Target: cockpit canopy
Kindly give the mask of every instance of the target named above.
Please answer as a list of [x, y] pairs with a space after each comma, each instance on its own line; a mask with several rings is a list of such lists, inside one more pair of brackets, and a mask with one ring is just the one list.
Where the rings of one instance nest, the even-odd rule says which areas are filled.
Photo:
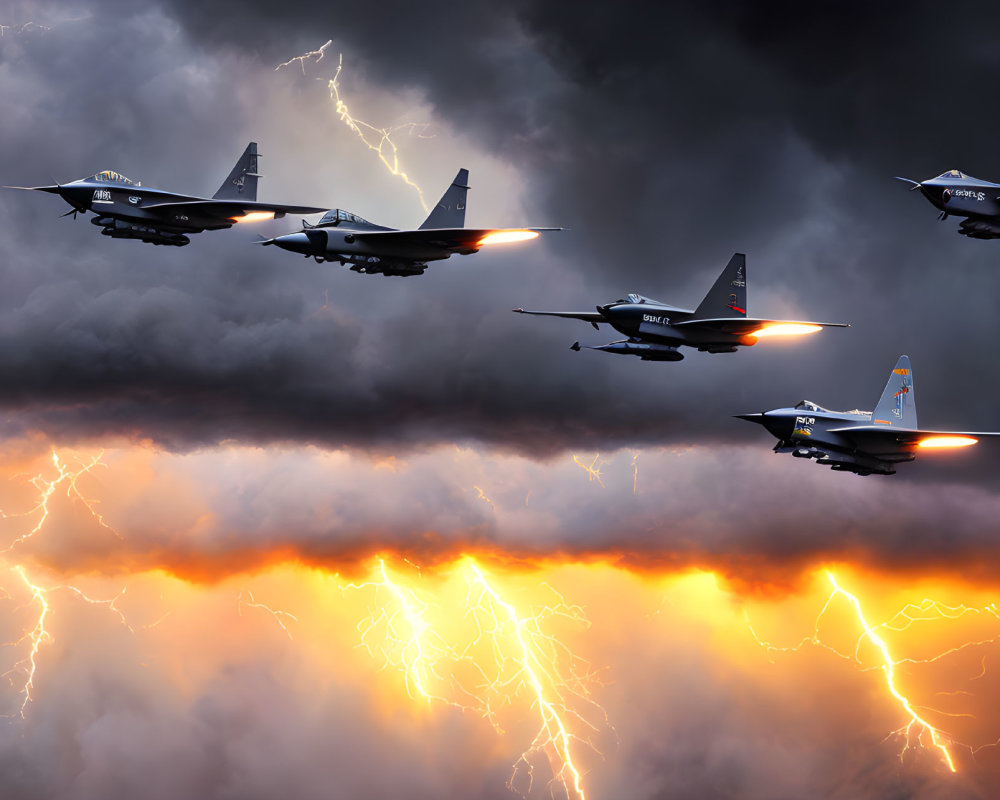
[[616, 302], [620, 303], [643, 304], [653, 302], [648, 298], [639, 294], [633, 293], [629, 293], [626, 298], [620, 299]]
[[342, 223], [357, 224], [370, 226], [372, 224], [359, 216], [341, 209], [331, 209], [320, 219], [319, 225], [337, 225]]
[[835, 412], [820, 406], [817, 404], [807, 400], [802, 400], [793, 407], [797, 410], [800, 410], [811, 413], [845, 414], [864, 417], [871, 417], [873, 412], [858, 409], [842, 412]]
[[87, 180], [96, 182], [113, 183], [127, 185], [139, 185], [118, 172], [108, 170], [97, 173]]
[[958, 170], [950, 170], [938, 176], [937, 179], [950, 180], [961, 179], [968, 179], [969, 176]]

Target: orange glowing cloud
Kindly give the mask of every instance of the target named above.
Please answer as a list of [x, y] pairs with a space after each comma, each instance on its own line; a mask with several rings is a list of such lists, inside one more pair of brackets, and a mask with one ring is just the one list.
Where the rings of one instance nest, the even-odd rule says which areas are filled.
[[[239, 707], [255, 739], [257, 718], [273, 727], [279, 707], [283, 736], [311, 741], [310, 718], [332, 732], [343, 724], [342, 697], [361, 698], [351, 717], [352, 752], [377, 756], [391, 739], [394, 763], [407, 763], [406, 780], [421, 781], [428, 751], [436, 753], [434, 771], [507, 773], [511, 788], [526, 795], [545, 786], [573, 799], [612, 797], [632, 786], [627, 766], [663, 747], [712, 749], [717, 730], [704, 720], [723, 719], [726, 735], [746, 744], [730, 756], [758, 779], [788, 794], [809, 794], [808, 770], [786, 770], [755, 743], [771, 741], [808, 766], [860, 752], [890, 773], [946, 749], [962, 781], [988, 780], [980, 764], [1000, 734], [991, 715], [982, 713], [1000, 691], [989, 664], [1000, 654], [1000, 618], [990, 592], [952, 578], [909, 581], [843, 565], [831, 565], [841, 597], [817, 567], [797, 589], [747, 594], [717, 573], [662, 566], [637, 572], [624, 566], [552, 553], [528, 565], [496, 546], [488, 561], [437, 552], [438, 564], [357, 553], [351, 576], [301, 564], [293, 548], [255, 563], [209, 552], [220, 545], [211, 522], [223, 509], [188, 458], [167, 468], [160, 453], [109, 452], [107, 469], [89, 469], [76, 479], [79, 496], [57, 487], [43, 528], [5, 556], [0, 568], [0, 624], [9, 643], [0, 666], [13, 680], [3, 699], [6, 712], [50, 720], [57, 730], [80, 724], [78, 704], [65, 701], [79, 681], [121, 682], [143, 697], [149, 724], [167, 736], [184, 736], [185, 717], [207, 702], [214, 708]], [[156, 516], [173, 504], [192, 522], [190, 532], [169, 532], [157, 552], [168, 569], [131, 567], [115, 551], [133, 546], [127, 492], [139, 492], [141, 509]], [[571, 459], [566, 472], [582, 490], [606, 497], [614, 483], [614, 458], [606, 456], [604, 489], [588, 482]], [[44, 556], [46, 541], [79, 549], [88, 538], [94, 551], [75, 566]], [[301, 746], [295, 762], [323, 774], [331, 754]], [[255, 470], [252, 454], [236, 449], [200, 465], [217, 473], [221, 460], [245, 460], [243, 482]], [[240, 694], [240, 670], [272, 676], [281, 693], [256, 677], [249, 695]], [[212, 563], [212, 582], [192, 582], [177, 575], [200, 570], [184, 559]], [[328, 468], [357, 469], [358, 464], [342, 454], [316, 454]], [[631, 460], [622, 461], [622, 491], [635, 500]], [[63, 468], [84, 469], [93, 459], [62, 453]], [[184, 714], [157, 719], [164, 697]], [[121, 539], [93, 519], [97, 502]], [[505, 514], [506, 492], [493, 482], [491, 496]], [[923, 734], [907, 715], [900, 696], [917, 712]], [[206, 795], [212, 787], [200, 784], [179, 793]], [[287, 499], [299, 489], [286, 484], [273, 490]], [[886, 686], [886, 660], [895, 670], [893, 687]], [[52, 459], [40, 455], [37, 468], [54, 470]], [[459, 454], [465, 478], [471, 478], [469, 457]], [[25, 516], [5, 534], [36, 522]], [[266, 455], [281, 462], [290, 453], [274, 450]], [[189, 553], [173, 559], [168, 543]], [[31, 635], [40, 620], [46, 636]]]

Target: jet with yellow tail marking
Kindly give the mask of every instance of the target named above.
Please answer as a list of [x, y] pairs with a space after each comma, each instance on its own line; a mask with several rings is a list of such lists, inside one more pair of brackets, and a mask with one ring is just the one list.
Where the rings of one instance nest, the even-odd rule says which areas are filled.
[[460, 169], [455, 179], [425, 221], [416, 230], [399, 230], [375, 224], [343, 209], [330, 209], [317, 225], [310, 225], [304, 219], [302, 231], [260, 241], [261, 245], [274, 245], [282, 249], [314, 258], [318, 262], [338, 262], [359, 273], [393, 276], [422, 275], [430, 261], [447, 259], [453, 254], [470, 255], [487, 245], [533, 239], [544, 231], [562, 230], [558, 228], [464, 228], [469, 173], [467, 169]]
[[[746, 259], [743, 253], [735, 253], [708, 293], [695, 310], [679, 308], [634, 293], [615, 302], [597, 306], [595, 311], [568, 312], [552, 311], [527, 311], [522, 308], [514, 309], [515, 313], [577, 319], [591, 323], [597, 330], [602, 322], [627, 335], [627, 339], [588, 348], [618, 354], [633, 355], [648, 361], [680, 361], [685, 357], [677, 348], [682, 345], [711, 353], [736, 352], [738, 346], [754, 346], [761, 338], [815, 333], [825, 327], [847, 327], [847, 323], [822, 323], [752, 318], [747, 316]], [[577, 341], [570, 349], [581, 350]]]
[[175, 193], [142, 185], [115, 171], [106, 170], [70, 183], [36, 187], [3, 187], [41, 191], [59, 195], [73, 208], [64, 215], [93, 212], [91, 223], [101, 228], [101, 234], [118, 239], [131, 239], [158, 245], [185, 246], [190, 240], [186, 234], [228, 228], [235, 224], [283, 217], [286, 213], [311, 214], [322, 212], [323, 208], [258, 202], [256, 198], [259, 177], [257, 143], [251, 142], [217, 192], [209, 199]]
[[997, 432], [958, 432], [923, 430], [917, 426], [912, 368], [908, 357], [904, 354], [898, 359], [874, 411], [833, 412], [804, 399], [793, 408], [782, 408], [756, 414], [736, 415], [741, 419], [760, 424], [779, 440], [773, 452], [791, 454], [796, 457], [812, 459], [837, 471], [849, 471], [860, 475], [879, 474], [886, 475], [895, 474], [895, 464], [912, 461], [921, 450], [947, 449], [975, 445], [979, 438], [1000, 436]]

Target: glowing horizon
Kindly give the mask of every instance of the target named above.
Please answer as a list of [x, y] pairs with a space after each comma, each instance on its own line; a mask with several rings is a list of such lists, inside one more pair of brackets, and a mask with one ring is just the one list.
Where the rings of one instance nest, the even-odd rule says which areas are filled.
[[[770, 583], [747, 582], [734, 564], [707, 567], [651, 553], [625, 560], [615, 538], [592, 550], [521, 549], [515, 541], [428, 537], [415, 549], [412, 534], [394, 544], [375, 539], [365, 527], [350, 535], [361, 544], [310, 563], [308, 544], [294, 545], [283, 527], [282, 548], [269, 548], [253, 530], [267, 496], [239, 475], [232, 476], [235, 494], [218, 505], [197, 491], [206, 475], [271, 466], [287, 477], [286, 453], [234, 448], [212, 454], [177, 456], [140, 447], [97, 454], [52, 451], [7, 463], [0, 546], [0, 621], [7, 644], [0, 666], [11, 684], [0, 696], [0, 715], [45, 719], [61, 713], [59, 685], [81, 652], [96, 654], [92, 669], [149, 687], [182, 707], [207, 695], [226, 695], [227, 671], [240, 664], [274, 671], [290, 694], [281, 703], [322, 704], [337, 687], [362, 699], [350, 729], [415, 742], [418, 765], [425, 754], [460, 753], [450, 770], [505, 771], [510, 789], [534, 798], [540, 783], [568, 800], [612, 797], [649, 723], [642, 713], [652, 692], [661, 691], [657, 714], [684, 714], [684, 682], [669, 677], [674, 658], [695, 659], [705, 690], [738, 713], [751, 698], [746, 734], [769, 730], [753, 708], [781, 703], [798, 710], [781, 727], [805, 754], [821, 751], [827, 739], [803, 739], [814, 715], [841, 721], [840, 733], [877, 758], [909, 759], [919, 752], [932, 755], [942, 774], [979, 772], [971, 755], [990, 746], [1000, 732], [989, 716], [977, 718], [995, 680], [986, 665], [1000, 647], [1000, 621], [991, 584], [976, 584], [944, 571], [921, 577], [851, 561], [830, 563], [819, 552]], [[550, 487], [529, 476], [530, 494], [497, 484], [518, 474], [512, 462], [490, 478], [461, 450], [449, 449], [472, 508], [493, 519], [544, 510]], [[634, 450], [547, 465], [546, 472], [564, 470], [576, 498], [613, 502], [615, 493], [641, 503]], [[368, 464], [341, 452], [314, 453], [307, 468], [326, 503], [331, 485], [352, 474], [365, 486], [380, 473], [396, 484], [413, 474], [424, 488], [429, 462], [379, 458]], [[242, 497], [254, 499], [240, 529], [216, 537], [205, 524], [221, 509]], [[169, 507], [181, 516], [156, 515], [172, 546], [162, 550], [139, 523], [152, 509]], [[793, 702], [829, 684], [839, 688], [819, 705]], [[274, 496], [309, 514], [305, 499], [280, 487]]]

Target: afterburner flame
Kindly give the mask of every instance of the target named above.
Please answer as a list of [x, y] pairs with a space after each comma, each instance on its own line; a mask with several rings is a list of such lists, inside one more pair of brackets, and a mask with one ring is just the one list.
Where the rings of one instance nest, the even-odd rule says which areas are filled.
[[978, 439], [968, 436], [938, 436], [924, 439], [919, 442], [918, 446], [922, 448], [954, 448], [971, 446], [978, 443]]
[[813, 324], [795, 323], [774, 323], [776, 324], [767, 325], [749, 335], [758, 338], [773, 336], [793, 336], [810, 334], [818, 332], [822, 330], [822, 326]]
[[274, 218], [274, 213], [266, 211], [254, 211], [241, 216], [230, 217], [234, 223], [250, 223], [270, 220]]
[[496, 231], [486, 235], [480, 240], [479, 245], [481, 246], [514, 242], [528, 240], [537, 238], [540, 234], [536, 231], [524, 230], [511, 230], [507, 231]]

